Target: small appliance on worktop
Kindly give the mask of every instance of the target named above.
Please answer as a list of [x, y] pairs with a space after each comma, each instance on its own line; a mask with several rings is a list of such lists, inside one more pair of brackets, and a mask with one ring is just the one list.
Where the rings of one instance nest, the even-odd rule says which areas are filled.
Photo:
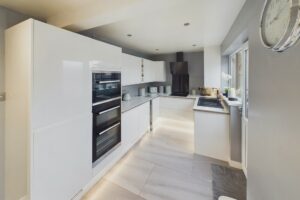
[[93, 116], [93, 164], [116, 147], [121, 141], [121, 72], [105, 72], [93, 72], [93, 82], [93, 106], [92, 108]]

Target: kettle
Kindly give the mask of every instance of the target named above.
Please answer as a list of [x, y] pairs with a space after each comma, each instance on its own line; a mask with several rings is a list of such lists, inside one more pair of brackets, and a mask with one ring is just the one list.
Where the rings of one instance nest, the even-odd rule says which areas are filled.
[[131, 100], [131, 95], [128, 93], [124, 93], [122, 99], [123, 101], [127, 101]]

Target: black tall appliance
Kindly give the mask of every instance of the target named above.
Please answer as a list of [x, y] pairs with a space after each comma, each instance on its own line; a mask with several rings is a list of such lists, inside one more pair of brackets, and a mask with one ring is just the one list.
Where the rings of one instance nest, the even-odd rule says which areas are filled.
[[172, 95], [175, 96], [187, 96], [189, 93], [189, 78], [188, 67], [188, 63], [184, 61], [183, 52], [179, 52], [177, 53], [176, 54], [176, 62], [171, 62], [170, 65], [172, 77]]

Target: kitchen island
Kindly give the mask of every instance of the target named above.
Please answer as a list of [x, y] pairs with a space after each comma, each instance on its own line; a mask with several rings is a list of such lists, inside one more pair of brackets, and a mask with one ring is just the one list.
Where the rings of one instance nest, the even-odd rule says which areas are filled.
[[[195, 135], [195, 153], [206, 156], [221, 160], [228, 161], [229, 157], [229, 111], [227, 106], [223, 100], [209, 97], [205, 98], [204, 97], [200, 97], [195, 100], [193, 111], [194, 109], [194, 119], [195, 123], [194, 127]], [[220, 101], [218, 106], [213, 105]]]

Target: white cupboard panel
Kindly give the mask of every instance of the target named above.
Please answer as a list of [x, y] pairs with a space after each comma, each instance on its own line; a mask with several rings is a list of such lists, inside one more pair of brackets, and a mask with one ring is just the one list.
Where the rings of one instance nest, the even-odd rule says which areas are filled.
[[141, 58], [126, 54], [122, 54], [122, 85], [129, 85], [138, 84], [142, 82], [142, 69], [141, 64], [142, 66], [142, 60]]
[[34, 131], [33, 146], [33, 154], [32, 195], [31, 200], [65, 200], [70, 199], [80, 191], [88, 182], [92, 177], [92, 134], [91, 123], [92, 114], [88, 116], [84, 116], [72, 119], [72, 120], [63, 122], [59, 124]]
[[122, 145], [124, 145], [126, 150], [129, 149], [136, 139], [137, 137], [138, 131], [136, 125], [137, 127], [136, 121], [135, 121], [138, 117], [138, 113], [136, 109], [133, 109], [122, 114]]
[[89, 66], [89, 60], [91, 60], [91, 56], [88, 51], [90, 40], [74, 33], [71, 33], [67, 31], [35, 21], [34, 28], [34, 47], [33, 88], [33, 97], [34, 101], [33, 108], [33, 128], [39, 128], [71, 118], [74, 116], [85, 114], [91, 112], [92, 93], [91, 92], [92, 88], [91, 84], [92, 84], [91, 72]]
[[160, 82], [165, 82], [166, 80], [166, 75], [165, 62], [163, 61], [156, 61], [155, 63], [154, 61], [155, 69], [155, 81]]
[[169, 119], [176, 120], [183, 122], [189, 122], [193, 123], [194, 119], [193, 112], [193, 108], [195, 99], [182, 98], [170, 97], [161, 97], [160, 100], [159, 107], [160, 117]]
[[139, 139], [142, 136], [149, 130], [150, 126], [150, 102], [148, 102], [138, 107], [138, 116], [137, 121], [139, 126], [138, 137]]
[[156, 69], [155, 68], [155, 62], [147, 59], [143, 59], [144, 73], [144, 81], [142, 81], [146, 83], [151, 82], [155, 82]]
[[156, 124], [157, 125], [159, 117], [159, 106], [160, 98], [156, 98], [152, 100], [152, 120], [153, 120], [152, 122], [155, 129]]
[[229, 115], [210, 112], [194, 111], [195, 119], [195, 153], [206, 156], [225, 161], [227, 162], [229, 159]]
[[124, 113], [122, 113], [122, 145], [124, 145], [125, 151], [126, 151], [133, 146], [135, 142], [136, 142], [149, 130], [150, 124], [150, 102], [148, 102]]

